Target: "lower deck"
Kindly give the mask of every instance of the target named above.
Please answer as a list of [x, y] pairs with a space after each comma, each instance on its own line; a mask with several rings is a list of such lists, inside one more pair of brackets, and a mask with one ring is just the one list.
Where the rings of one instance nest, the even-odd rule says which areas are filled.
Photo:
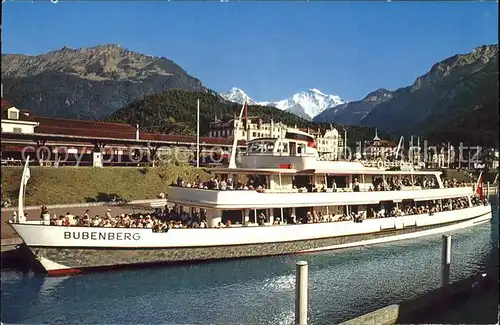
[[[246, 228], [253, 232], [267, 229], [276, 231], [277, 236], [270, 237], [260, 233], [260, 243], [241, 243], [221, 246], [149, 247], [143, 245], [132, 247], [73, 247], [63, 246], [53, 247], [32, 245], [28, 247], [27, 255], [47, 272], [53, 275], [64, 275], [91, 270], [143, 265], [206, 261], [223, 259], [303, 253], [325, 250], [329, 250], [401, 240], [439, 233], [463, 228], [486, 222], [491, 219], [491, 210], [483, 206], [464, 209], [462, 213], [455, 218], [450, 218], [449, 212], [437, 213], [449, 215], [440, 217], [439, 222], [419, 222], [415, 220], [413, 224], [407, 220], [399, 223], [389, 219], [384, 229], [377, 219], [357, 224], [350, 222], [341, 222], [357, 228], [356, 233], [340, 235], [330, 230], [329, 236], [320, 238], [311, 237], [307, 228], [312, 229], [321, 225], [310, 225], [275, 227], [264, 227]], [[227, 231], [212, 229], [199, 230], [179, 229], [159, 236], [169, 237], [175, 233], [181, 234], [184, 241], [197, 240], [193, 237], [188, 237], [187, 232], [210, 232], [212, 236], [223, 237], [222, 233], [241, 232], [240, 237], [244, 239], [245, 234], [241, 233], [245, 229], [236, 229]], [[294, 240], [281, 242], [278, 229], [287, 230], [287, 234], [293, 234]], [[307, 235], [307, 239], [300, 236], [302, 229]], [[299, 231], [289, 232], [294, 228]]]
[[395, 202], [391, 200], [381, 201], [377, 204], [336, 205], [309, 207], [285, 207], [261, 209], [254, 208], [242, 209], [208, 209], [195, 206], [187, 206], [177, 205], [163, 216], [168, 218], [174, 228], [196, 228], [200, 227], [220, 228], [250, 226], [273, 226], [280, 225], [348, 221], [361, 222], [367, 219], [385, 218], [427, 214], [432, 215], [439, 212], [458, 210], [481, 205], [486, 203], [473, 196], [462, 196], [453, 198], [421, 201], [407, 200], [400, 202]]

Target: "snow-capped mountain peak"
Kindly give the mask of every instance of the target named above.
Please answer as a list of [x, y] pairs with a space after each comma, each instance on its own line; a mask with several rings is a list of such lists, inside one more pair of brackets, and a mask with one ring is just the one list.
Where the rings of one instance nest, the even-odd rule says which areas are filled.
[[224, 99], [241, 104], [244, 102], [245, 98], [247, 98], [249, 104], [255, 104], [255, 101], [250, 98], [244, 91], [238, 88], [234, 87], [233, 86], [229, 92], [222, 93], [220, 94]]
[[315, 88], [313, 88], [308, 90], [311, 92], [312, 92], [316, 93], [320, 95], [326, 95], [319, 90]]
[[[272, 106], [310, 120], [328, 108], [334, 107], [347, 102], [336, 95], [328, 95], [315, 88], [312, 88], [306, 91], [299, 92], [286, 99], [275, 101], [256, 102], [249, 97], [248, 98], [250, 104], [256, 104], [266, 106]], [[247, 94], [239, 88], [233, 87], [229, 92], [223, 93], [220, 95], [227, 100], [242, 104]]]
[[313, 88], [306, 91], [300, 92], [293, 95], [290, 98], [275, 102], [267, 103], [267, 105], [275, 106], [280, 109], [292, 112], [298, 115], [296, 110], [302, 110], [305, 114], [311, 118], [313, 118], [318, 115], [326, 109], [342, 104], [346, 102], [336, 95], [327, 95], [317, 89]]

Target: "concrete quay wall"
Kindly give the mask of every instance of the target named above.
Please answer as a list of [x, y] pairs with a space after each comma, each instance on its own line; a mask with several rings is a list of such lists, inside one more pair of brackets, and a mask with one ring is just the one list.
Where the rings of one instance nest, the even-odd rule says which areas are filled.
[[498, 283], [498, 275], [493, 269], [491, 272], [475, 275], [468, 278], [431, 291], [425, 294], [398, 304], [390, 305], [342, 323], [342, 325], [383, 325], [409, 323], [420, 323], [423, 319], [420, 317], [427, 317], [433, 313], [453, 306], [468, 299], [474, 299], [475, 296], [489, 290], [496, 290]]

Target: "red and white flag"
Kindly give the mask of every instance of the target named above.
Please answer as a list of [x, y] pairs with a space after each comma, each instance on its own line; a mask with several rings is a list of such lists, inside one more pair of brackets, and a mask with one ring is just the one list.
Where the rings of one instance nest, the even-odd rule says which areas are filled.
[[309, 141], [307, 142], [307, 146], [311, 148], [316, 148], [316, 144], [314, 140]]
[[475, 195], [476, 193], [482, 201], [484, 199], [483, 190], [483, 181], [482, 172], [481, 172], [478, 179], [475, 191]]

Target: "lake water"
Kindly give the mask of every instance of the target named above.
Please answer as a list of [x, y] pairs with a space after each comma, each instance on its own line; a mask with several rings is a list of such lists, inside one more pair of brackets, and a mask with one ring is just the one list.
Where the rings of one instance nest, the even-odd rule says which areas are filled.
[[[309, 261], [309, 315], [311, 325], [335, 324], [384, 306], [417, 296], [439, 286], [439, 275], [441, 247], [441, 234], [416, 239], [345, 250], [311, 254], [237, 260], [182, 266], [85, 274], [72, 277], [52, 278], [11, 270], [3, 270], [1, 274], [2, 288], [2, 319], [3, 323], [126, 324], [293, 324], [294, 318], [295, 261], [301, 260]], [[489, 267], [498, 267], [498, 206], [494, 205], [494, 214], [492, 222], [452, 233], [452, 256], [451, 277], [452, 281], [466, 278]]]

